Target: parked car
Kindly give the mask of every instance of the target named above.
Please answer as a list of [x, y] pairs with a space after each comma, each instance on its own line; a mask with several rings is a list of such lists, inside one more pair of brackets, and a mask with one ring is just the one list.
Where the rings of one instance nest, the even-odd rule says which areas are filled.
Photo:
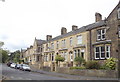
[[15, 68], [16, 64], [14, 63], [13, 62], [10, 66], [11, 68]]
[[9, 63], [8, 61], [7, 66], [10, 67], [12, 63], [10, 61]]
[[20, 69], [20, 65], [22, 64], [16, 64], [15, 69]]
[[20, 69], [21, 70], [25, 71], [29, 71], [30, 73], [31, 69], [27, 64], [21, 64]]

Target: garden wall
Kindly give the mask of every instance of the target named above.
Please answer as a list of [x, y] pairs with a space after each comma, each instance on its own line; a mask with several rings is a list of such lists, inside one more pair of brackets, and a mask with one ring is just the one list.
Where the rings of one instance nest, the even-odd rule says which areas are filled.
[[50, 72], [51, 70], [51, 68], [46, 66], [42, 68], [42, 70]]
[[92, 69], [94, 70], [84, 69], [71, 69], [68, 67], [57, 67], [56, 70], [56, 72], [61, 73], [63, 73], [75, 75], [85, 76], [89, 76], [102, 77], [116, 78], [117, 78], [117, 71], [113, 70], [98, 70]]

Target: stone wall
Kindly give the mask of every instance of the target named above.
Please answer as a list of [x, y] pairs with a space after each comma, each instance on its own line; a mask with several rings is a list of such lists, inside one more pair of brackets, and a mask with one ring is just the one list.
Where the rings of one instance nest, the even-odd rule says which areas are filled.
[[100, 77], [104, 77], [108, 78], [106, 77], [113, 78], [117, 78], [117, 71], [113, 70], [93, 70], [83, 69], [85, 70], [77, 69], [71, 69], [67, 67], [57, 67], [56, 72], [61, 73], [69, 74], [74, 75], [87, 76]]
[[50, 72], [51, 70], [51, 68], [46, 66], [45, 65], [42, 69], [42, 70]]

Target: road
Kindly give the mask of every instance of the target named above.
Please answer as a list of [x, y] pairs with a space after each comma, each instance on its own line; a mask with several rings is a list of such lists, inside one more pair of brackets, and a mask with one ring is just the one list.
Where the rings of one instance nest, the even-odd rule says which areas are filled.
[[52, 76], [44, 74], [37, 73], [25, 71], [23, 71], [16, 69], [5, 66], [7, 65], [2, 65], [2, 69], [0, 67], [0, 72], [2, 70], [2, 74], [7, 77], [11, 80], [74, 80], [72, 79], [64, 78], [62, 77]]

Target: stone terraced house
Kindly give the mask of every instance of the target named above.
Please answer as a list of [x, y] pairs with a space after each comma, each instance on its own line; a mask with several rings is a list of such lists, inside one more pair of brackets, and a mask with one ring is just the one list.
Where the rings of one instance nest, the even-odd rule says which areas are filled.
[[[74, 58], [79, 56], [84, 58], [86, 61], [91, 60], [95, 60], [103, 62], [105, 60], [110, 58], [111, 57], [116, 58], [120, 60], [120, 1], [118, 4], [112, 11], [106, 19], [102, 20], [102, 15], [99, 13], [95, 13], [95, 22], [91, 24], [78, 28], [78, 26], [74, 25], [72, 27], [72, 31], [68, 32], [67, 33], [67, 29], [64, 27], [61, 28], [61, 35], [52, 38], [52, 35], [47, 35], [46, 37], [46, 41], [42, 40], [38, 41], [39, 40], [35, 39], [33, 46], [24, 51], [25, 52], [23, 57], [28, 57], [28, 59], [27, 60], [33, 64], [41, 64], [38, 66], [49, 67], [51, 68], [51, 71], [55, 71], [56, 64], [55, 57], [56, 55], [60, 55], [65, 58], [65, 61], [60, 63], [60, 67], [68, 67], [75, 66]], [[29, 57], [30, 55], [31, 54], [27, 55], [29, 49], [31, 49], [33, 50], [32, 55], [33, 56]], [[33, 63], [34, 59], [36, 61]], [[41, 61], [37, 63], [36, 63], [37, 61]], [[118, 65], [119, 67], [120, 65], [120, 64]]]

